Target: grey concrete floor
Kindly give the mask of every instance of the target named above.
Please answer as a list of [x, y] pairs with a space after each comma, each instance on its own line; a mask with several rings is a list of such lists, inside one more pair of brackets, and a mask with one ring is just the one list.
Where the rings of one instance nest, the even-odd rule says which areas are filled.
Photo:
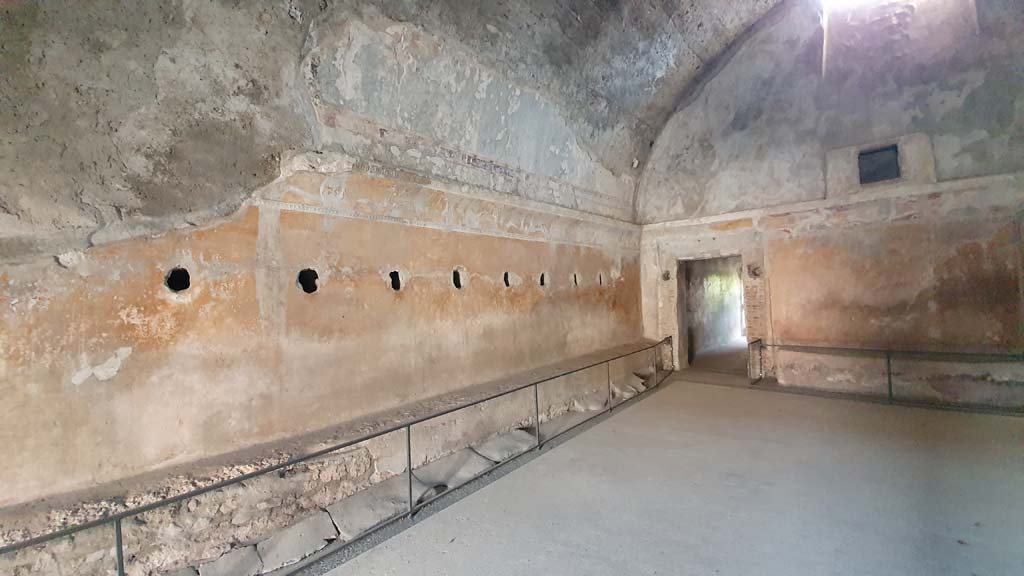
[[746, 375], [748, 368], [747, 364], [749, 357], [746, 340], [744, 339], [727, 345], [706, 349], [695, 353], [691, 366], [695, 369], [731, 373], [741, 375]]
[[629, 575], [633, 574], [728, 575], [1024, 575], [1024, 419], [909, 408], [690, 383], [685, 372], [670, 379], [672, 384], [336, 569], [330, 575]]

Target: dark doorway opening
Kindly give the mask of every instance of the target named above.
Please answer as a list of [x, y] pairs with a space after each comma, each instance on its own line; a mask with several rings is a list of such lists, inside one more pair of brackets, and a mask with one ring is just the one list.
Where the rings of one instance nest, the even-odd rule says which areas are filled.
[[702, 260], [680, 261], [677, 275], [679, 295], [679, 329], [685, 343], [685, 351], [688, 363], [692, 368], [745, 375], [747, 371], [747, 348], [742, 279], [742, 260], [740, 255]]

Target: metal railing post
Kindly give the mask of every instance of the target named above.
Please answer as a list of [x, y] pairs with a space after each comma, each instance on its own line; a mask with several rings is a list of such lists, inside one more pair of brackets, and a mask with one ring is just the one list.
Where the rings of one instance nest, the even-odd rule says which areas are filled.
[[887, 383], [888, 389], [888, 401], [890, 404], [893, 403], [894, 397], [893, 392], [892, 369], [891, 352], [887, 350], [885, 354], [886, 360]]
[[404, 428], [406, 432], [407, 494], [409, 502], [407, 515], [411, 519], [414, 512], [421, 507], [414, 499], [411, 436], [411, 429], [414, 425], [517, 392], [533, 386], [538, 449], [544, 445], [544, 439], [540, 429], [539, 384], [591, 369], [595, 369], [603, 363], [606, 367], [608, 402], [608, 412], [612, 411], [614, 404], [611, 370], [612, 362], [653, 349], [654, 368], [657, 372], [658, 346], [671, 345], [674, 339], [668, 337], [657, 344], [622, 353], [605, 360], [593, 362], [528, 383], [424, 416], [418, 416], [404, 423], [398, 422], [370, 434], [347, 440], [269, 465], [263, 468], [242, 474], [153, 502], [41, 535], [28, 538], [13, 544], [0, 545], [0, 556], [87, 530], [113, 524], [115, 531], [115, 549], [117, 557], [117, 575], [124, 576], [124, 545], [122, 539], [122, 520], [232, 486], [263, 475], [315, 459], [373, 439], [397, 432]]
[[759, 378], [762, 379], [765, 377], [764, 366], [764, 361], [765, 345], [763, 339], [759, 339]]
[[612, 392], [611, 380], [610, 369], [611, 361], [606, 362], [606, 364], [608, 397], [608, 410], [611, 411], [614, 404], [614, 400]]
[[673, 356], [674, 348], [674, 336], [669, 336], [662, 342], [662, 346], [668, 346], [667, 355], [671, 364], [670, 368], [666, 367], [668, 371], [673, 372], [677, 370], [677, 366], [675, 365], [675, 361]]
[[535, 426], [536, 446], [539, 451], [542, 446], [541, 429], [539, 406], [539, 384], [534, 383], [534, 393], [535, 415]]
[[658, 350], [657, 346], [652, 349], [652, 387], [657, 386], [658, 382], [658, 377], [657, 360]]
[[117, 519], [114, 523], [117, 570], [118, 576], [125, 576], [123, 543], [122, 530], [122, 523], [121, 519]]
[[415, 507], [415, 503], [413, 499], [413, 473], [411, 451], [411, 425], [406, 426], [407, 448], [407, 470], [408, 480], [407, 484], [408, 494], [408, 513], [411, 520]]

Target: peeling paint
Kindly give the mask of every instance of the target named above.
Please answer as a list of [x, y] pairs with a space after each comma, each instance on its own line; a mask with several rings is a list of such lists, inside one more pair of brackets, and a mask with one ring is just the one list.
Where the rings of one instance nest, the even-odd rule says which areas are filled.
[[[44, 269], [11, 269], [13, 283], [0, 291], [15, 304], [11, 314], [0, 314], [0, 349], [6, 350], [2, 383], [29, 382], [4, 394], [22, 417], [61, 423], [22, 440], [8, 457], [5, 504], [80, 489], [293, 436], [536, 366], [639, 338], [638, 227], [614, 220], [544, 207], [495, 204], [502, 196], [460, 188], [452, 194], [387, 171], [396, 179], [357, 170], [353, 163], [336, 159], [343, 172], [295, 171], [260, 192], [263, 198], [221, 224], [94, 248], [86, 253], [92, 275], [69, 274], [53, 260]], [[164, 284], [168, 269], [186, 267], [192, 285], [176, 294]], [[317, 293], [306, 294], [296, 286], [296, 274], [306, 267], [318, 271]], [[402, 272], [402, 290], [395, 293], [386, 277], [390, 269]], [[463, 290], [452, 287], [452, 269], [463, 269]], [[548, 272], [550, 283], [544, 290], [528, 280]], [[7, 435], [21, 428], [16, 417], [6, 418]], [[108, 393], [93, 395], [98, 382], [109, 383]], [[514, 272], [512, 289], [502, 283], [505, 271]], [[32, 465], [14, 465], [17, 458], [32, 458]], [[114, 414], [118, 426], [110, 427], [106, 414]], [[272, 200], [286, 194], [291, 203]], [[573, 287], [572, 272], [583, 281]]]
[[[75, 386], [80, 386], [94, 376], [99, 382], [105, 382], [114, 378], [121, 368], [123, 362], [132, 354], [132, 347], [121, 347], [105, 361], [95, 366], [90, 366], [86, 365], [74, 373], [71, 378], [71, 383]], [[82, 364], [86, 364], [84, 357]]]

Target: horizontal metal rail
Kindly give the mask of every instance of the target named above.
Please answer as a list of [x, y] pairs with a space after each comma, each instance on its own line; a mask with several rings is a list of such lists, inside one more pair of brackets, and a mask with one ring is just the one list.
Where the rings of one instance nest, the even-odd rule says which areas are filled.
[[864, 348], [821, 346], [785, 344], [767, 344], [761, 341], [761, 348], [774, 348], [787, 349], [795, 351], [817, 352], [824, 353], [841, 352], [901, 356], [919, 357], [938, 356], [956, 358], [998, 361], [1024, 361], [1024, 353], [1014, 352], [969, 352], [935, 351], [877, 348]]
[[[118, 575], [124, 576], [124, 556], [121, 526], [123, 520], [160, 508], [172, 505], [264, 475], [322, 457], [370, 440], [402, 430], [406, 431], [407, 439], [406, 445], [409, 480], [409, 506], [407, 512], [382, 522], [383, 526], [403, 517], [411, 517], [416, 511], [430, 502], [416, 503], [412, 501], [412, 453], [411, 430], [413, 426], [534, 387], [535, 425], [537, 429], [537, 450], [545, 443], [571, 430], [567, 429], [550, 438], [542, 440], [540, 434], [538, 387], [545, 383], [603, 365], [608, 365], [608, 377], [609, 403], [608, 408], [577, 424], [572, 428], [612, 410], [610, 368], [611, 362], [648, 351], [654, 351], [654, 377], [657, 381], [657, 349], [672, 342], [672, 337], [667, 337], [659, 342], [526, 383], [442, 410], [383, 428], [377, 431], [299, 456], [244, 474], [187, 492], [42, 535], [0, 547], [0, 555], [11, 553], [94, 528], [110, 524], [114, 530]], [[507, 462], [507, 460], [478, 475], [474, 479]], [[661, 383], [662, 379], [656, 382], [655, 387]]]
[[[760, 368], [757, 379], [751, 383], [756, 385], [765, 378], [763, 358], [765, 350], [769, 348], [818, 354], [855, 354], [872, 355], [884, 357], [886, 368], [887, 401], [891, 404], [899, 404], [911, 406], [948, 406], [945, 402], [917, 402], [895, 397], [893, 379], [894, 374], [893, 365], [893, 358], [907, 358], [922, 361], [944, 361], [948, 359], [964, 362], [986, 362], [990, 363], [1011, 362], [1024, 362], [1024, 353], [1010, 352], [968, 352], [934, 351], [876, 348], [858, 348], [780, 344], [767, 344], [761, 338], [748, 343], [748, 355], [754, 348], [758, 350]], [[978, 405], [977, 409], [1015, 415], [1019, 415], [1020, 411]], [[971, 406], [966, 404], [961, 407]]]
[[[604, 362], [608, 367], [607, 375], [608, 391], [606, 406], [603, 410], [595, 410], [591, 416], [578, 422], [548, 437], [542, 437], [540, 428], [539, 391], [539, 386], [542, 382], [531, 384], [534, 390], [535, 430], [535, 444], [533, 449], [540, 450], [548, 443], [586, 424], [594, 419], [610, 413], [630, 399], [624, 399], [620, 404], [615, 404], [612, 392], [610, 365], [615, 359]], [[632, 398], [637, 398], [658, 387], [668, 375], [659, 379], [657, 369], [657, 359], [656, 354], [652, 361], [654, 369], [652, 376], [654, 385], [637, 394]], [[530, 450], [527, 450], [496, 464], [467, 480], [462, 485], [467, 484], [489, 473]], [[443, 492], [427, 500], [414, 504], [412, 512], [414, 513], [434, 501], [444, 496], [448, 492]], [[657, 346], [670, 341], [670, 337], [651, 348], [644, 348], [625, 356], [630, 356], [650, 350], [657, 352]]]
[[[287, 574], [304, 574], [306, 570], [327, 558], [391, 526], [400, 521], [412, 518], [422, 510], [435, 502], [447, 497], [452, 492], [468, 486], [473, 482], [534, 452], [538, 452], [547, 444], [595, 420], [611, 413], [616, 409], [639, 400], [649, 392], [659, 387], [670, 376], [671, 370], [663, 371], [660, 377], [656, 369], [654, 385], [632, 397], [615, 404], [611, 400], [605, 410], [595, 411], [593, 415], [549, 437], [541, 439], [538, 425], [536, 429], [536, 441], [533, 447], [513, 455], [504, 460], [493, 465], [456, 486], [452, 487], [448, 490], [421, 502], [416, 502], [410, 510], [385, 519], [350, 540], [344, 541], [339, 540], [334, 542], [317, 552], [289, 567]], [[535, 403], [535, 415], [539, 415], [539, 403]], [[640, 350], [627, 355], [636, 354], [645, 350]], [[410, 490], [409, 502], [412, 502], [412, 494]], [[657, 357], [653, 365], [657, 368]], [[609, 367], [613, 359], [607, 362]], [[666, 339], [660, 345], [670, 340]], [[608, 374], [610, 383], [610, 370]], [[536, 392], [537, 386], [533, 385]]]

